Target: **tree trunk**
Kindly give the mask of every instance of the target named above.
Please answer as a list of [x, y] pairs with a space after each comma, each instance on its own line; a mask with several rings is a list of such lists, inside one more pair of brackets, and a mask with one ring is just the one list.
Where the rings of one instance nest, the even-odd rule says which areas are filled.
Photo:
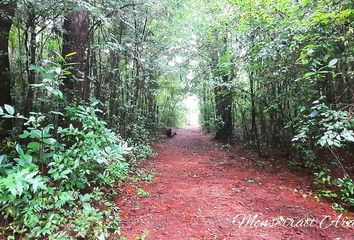
[[7, 17], [1, 17], [0, 20], [0, 94], [0, 105], [7, 104], [11, 104], [11, 96], [10, 92], [11, 88], [9, 70], [10, 66], [9, 61], [9, 48], [8, 50], [9, 45], [8, 40], [9, 42], [9, 35], [12, 23], [12, 18], [15, 13], [15, 7], [16, 7], [14, 3], [7, 4], [0, 4], [0, 12]]
[[[11, 96], [11, 81], [9, 72], [10, 68], [9, 53], [9, 35], [12, 24], [12, 19], [15, 14], [16, 5], [13, 1], [13, 3], [4, 4], [0, 4], [0, 9], [1, 15], [3, 15], [0, 19], [0, 106], [3, 106], [5, 104], [11, 104], [12, 101]], [[1, 129], [8, 130], [11, 128], [11, 121], [8, 120], [4, 122], [3, 126], [0, 126]], [[0, 132], [0, 137], [2, 135]]]
[[71, 56], [67, 60], [68, 63], [74, 63], [72, 70], [71, 68], [72, 77], [65, 79], [63, 89], [67, 95], [69, 101], [74, 99], [75, 95], [78, 99], [88, 100], [89, 96], [87, 92], [89, 88], [87, 85], [89, 84], [88, 78], [84, 76], [84, 73], [87, 73], [87, 51], [89, 40], [89, 12], [84, 11], [76, 12], [71, 13], [65, 18], [63, 26], [64, 33], [63, 36], [63, 45], [62, 54], [64, 57], [69, 54], [76, 52], [76, 54]]
[[[232, 106], [232, 96], [231, 92], [227, 87], [223, 86], [218, 86], [215, 90], [216, 114], [221, 118], [221, 119], [223, 123], [217, 130], [216, 134], [215, 139], [220, 140], [229, 140], [233, 135], [233, 127]], [[226, 75], [222, 77], [223, 82], [228, 82], [230, 77]]]
[[218, 44], [222, 43], [219, 47], [219, 52], [214, 52], [212, 56], [213, 73], [217, 75], [213, 77], [220, 78], [221, 82], [214, 88], [215, 96], [215, 109], [216, 115], [222, 122], [221, 126], [218, 126], [215, 137], [216, 140], [227, 141], [231, 139], [233, 135], [233, 118], [232, 114], [233, 104], [233, 98], [231, 90], [227, 86], [230, 81], [232, 81], [233, 75], [233, 69], [223, 69], [223, 63], [221, 58], [227, 54], [228, 50], [228, 39], [226, 34], [222, 35], [222, 40], [219, 34], [216, 30], [215, 34], [215, 38]]
[[255, 142], [256, 144], [259, 155], [261, 155], [260, 143], [259, 142], [257, 125], [256, 120], [256, 111], [255, 98], [254, 83], [253, 74], [251, 74], [250, 77], [250, 89], [251, 107], [251, 138], [252, 142]]
[[32, 87], [31, 88], [31, 84], [35, 84], [36, 74], [35, 76], [35, 71], [30, 69], [30, 66], [36, 64], [36, 41], [37, 33], [35, 27], [36, 29], [35, 16], [34, 11], [31, 5], [31, 9], [29, 9], [27, 25], [27, 29], [30, 33], [30, 36], [28, 54], [29, 59], [27, 63], [28, 80], [28, 84], [29, 84], [27, 93], [25, 109], [25, 113], [28, 114], [32, 109], [33, 111], [34, 99], [34, 91]]

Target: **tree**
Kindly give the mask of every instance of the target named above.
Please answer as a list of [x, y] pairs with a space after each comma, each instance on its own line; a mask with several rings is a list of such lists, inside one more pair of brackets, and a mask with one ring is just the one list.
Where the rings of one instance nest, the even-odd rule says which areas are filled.
[[11, 2], [9, 3], [1, 4], [0, 7], [0, 65], [0, 92], [1, 90], [0, 97], [0, 105], [7, 104], [11, 104], [11, 92], [10, 94], [11, 86], [10, 77], [9, 70], [10, 72], [9, 53], [9, 35], [12, 24], [12, 18], [14, 17], [16, 8], [16, 2]]
[[88, 63], [89, 29], [89, 25], [90, 13], [87, 11], [75, 11], [70, 13], [65, 17], [63, 27], [64, 35], [63, 33], [62, 54], [64, 56], [71, 55], [67, 59], [68, 63], [72, 63], [73, 65], [72, 71], [73, 77], [67, 78], [64, 82], [64, 89], [68, 94], [70, 100], [75, 96], [82, 97], [80, 98], [84, 100], [88, 100], [90, 95], [90, 85], [88, 79]]
[[[8, 3], [0, 3], [0, 105], [11, 104], [12, 100], [11, 95], [11, 82], [10, 71], [9, 50], [9, 35], [11, 28], [13, 20], [11, 19], [14, 17], [16, 9], [16, 3], [12, 1]], [[11, 129], [11, 123], [9, 120], [4, 122], [3, 129]]]

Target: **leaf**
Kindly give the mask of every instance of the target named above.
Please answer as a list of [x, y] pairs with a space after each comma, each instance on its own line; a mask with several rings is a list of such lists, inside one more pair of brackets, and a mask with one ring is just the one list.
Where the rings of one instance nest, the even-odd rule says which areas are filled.
[[13, 107], [9, 105], [5, 104], [4, 107], [8, 114], [10, 115], [14, 115], [15, 111]]
[[40, 88], [45, 86], [46, 85], [42, 83], [40, 84], [30, 84], [31, 87], [36, 88]]
[[2, 108], [0, 106], [0, 115], [3, 115], [4, 113]]
[[46, 90], [51, 93], [53, 93], [54, 89], [53, 87], [49, 86], [45, 86]]
[[68, 179], [68, 178], [67, 174], [68, 176], [72, 171], [69, 169], [67, 169], [63, 171], [60, 175], [60, 177], [64, 179]]
[[315, 73], [317, 72], [309, 72], [305, 74], [304, 77], [305, 78], [309, 78], [317, 74]]
[[73, 53], [68, 53], [70, 54], [65, 55], [65, 59], [66, 59], [77, 54], [77, 52], [71, 52]]
[[41, 148], [41, 144], [37, 142], [31, 142], [26, 146], [29, 148], [36, 151], [40, 149]]
[[54, 52], [57, 56], [61, 62], [65, 62], [65, 60], [61, 54], [55, 51]]
[[32, 188], [33, 192], [35, 192], [39, 189], [43, 188], [44, 186], [44, 184], [41, 178], [40, 177], [36, 177], [36, 178], [31, 179]]
[[24, 151], [20, 145], [16, 145], [16, 150], [20, 156], [23, 156], [24, 155]]
[[91, 194], [87, 194], [83, 195], [80, 195], [80, 199], [82, 202], [86, 202], [91, 200], [92, 196]]
[[54, 115], [64, 116], [64, 114], [60, 112], [54, 111], [52, 111], [48, 112]]
[[6, 163], [7, 161], [7, 155], [0, 155], [0, 165], [2, 165]]
[[62, 70], [60, 67], [58, 67], [54, 69], [55, 73], [58, 75], [60, 75]]
[[331, 68], [335, 68], [336, 63], [337, 65], [338, 59], [333, 59], [329, 62], [328, 67]]
[[350, 131], [346, 130], [342, 133], [342, 135], [345, 139], [346, 140], [350, 142], [354, 142], [354, 133], [351, 129]]
[[48, 139], [44, 139], [43, 141], [45, 144], [52, 145], [57, 142], [56, 141], [54, 138], [46, 138]]
[[18, 136], [22, 139], [28, 138], [30, 134], [28, 133], [24, 133]]
[[30, 137], [33, 138], [38, 138], [36, 139], [42, 138], [42, 132], [39, 130], [32, 130], [30, 134]]
[[318, 116], [319, 114], [320, 113], [316, 110], [314, 111], [312, 111], [309, 116], [310, 118], [314, 118]]
[[62, 75], [65, 76], [73, 74], [71, 72], [67, 70], [63, 70]]

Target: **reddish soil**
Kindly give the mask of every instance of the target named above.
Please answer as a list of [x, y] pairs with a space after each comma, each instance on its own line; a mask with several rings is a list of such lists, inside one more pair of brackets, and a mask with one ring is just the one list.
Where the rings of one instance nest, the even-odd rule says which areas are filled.
[[[345, 240], [354, 239], [354, 226], [347, 228], [342, 227], [341, 220], [353, 220], [353, 214], [344, 214], [337, 226], [330, 225], [329, 217], [323, 220], [325, 215], [331, 216], [333, 221], [339, 214], [333, 211], [329, 202], [318, 201], [313, 195], [314, 187], [312, 183], [312, 177], [303, 173], [292, 172], [283, 167], [276, 167], [272, 158], [264, 161], [258, 159], [251, 154], [235, 148], [224, 148], [212, 141], [210, 137], [201, 133], [197, 128], [178, 129], [178, 135], [174, 138], [165, 140], [155, 145], [158, 156], [147, 162], [148, 167], [153, 168], [156, 173], [152, 183], [137, 183], [126, 184], [123, 189], [123, 194], [116, 200], [121, 209], [122, 233], [127, 239], [161, 239], [165, 240], [222, 239], [256, 240], [261, 239], [273, 240], [290, 239], [338, 239]], [[244, 215], [234, 218], [239, 214], [259, 215], [258, 220], [271, 220], [281, 217], [294, 219], [295, 223], [300, 220], [306, 218], [315, 220], [310, 227], [301, 225], [290, 227], [288, 221], [286, 226], [256, 227], [257, 223], [239, 227], [239, 223]], [[150, 193], [150, 197], [142, 197], [137, 194], [138, 187]], [[146, 238], [136, 238], [145, 234]]]

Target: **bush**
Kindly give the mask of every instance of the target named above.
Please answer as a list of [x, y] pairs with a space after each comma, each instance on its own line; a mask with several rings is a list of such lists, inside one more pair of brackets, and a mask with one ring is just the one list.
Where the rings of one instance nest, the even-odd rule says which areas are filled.
[[117, 216], [117, 209], [112, 205], [104, 210], [93, 206], [99, 199], [101, 204], [109, 204], [96, 186], [110, 185], [119, 180], [124, 179], [128, 171], [128, 165], [125, 158], [131, 151], [126, 142], [119, 136], [106, 128], [106, 123], [99, 119], [97, 115], [100, 111], [93, 106], [73, 106], [67, 107], [63, 121], [71, 124], [67, 127], [54, 128], [52, 124], [47, 124], [47, 117], [40, 113], [33, 113], [27, 118], [15, 113], [14, 109], [10, 106], [6, 105], [0, 112], [3, 118], [25, 119], [26, 130], [19, 136], [21, 140], [11, 149], [5, 151], [9, 153], [0, 156], [0, 212], [7, 223], [1, 230], [13, 236], [17, 234], [30, 239], [73, 239], [77, 237], [100, 239], [110, 231], [114, 230], [118, 231]]
[[150, 133], [147, 129], [146, 124], [147, 126], [147, 119], [144, 117], [138, 117], [138, 121], [134, 123], [128, 125], [128, 129], [129, 135], [130, 136], [127, 141], [128, 141], [129, 145], [133, 147], [133, 151], [131, 151], [130, 158], [131, 163], [135, 163], [138, 161], [145, 159], [150, 156], [154, 155], [154, 151], [150, 145]]
[[[322, 196], [332, 198], [340, 202], [335, 204], [335, 209], [342, 210], [341, 204], [344, 204], [349, 207], [354, 207], [354, 187], [353, 180], [351, 179], [342, 163], [342, 160], [338, 151], [354, 141], [354, 121], [348, 112], [340, 110], [339, 111], [333, 110], [318, 101], [315, 101], [310, 113], [306, 116], [304, 120], [301, 120], [297, 131], [297, 135], [293, 138], [294, 145], [302, 154], [306, 161], [312, 163], [311, 166], [316, 166], [313, 161], [317, 158], [315, 149], [328, 149], [335, 160], [330, 163], [340, 167], [344, 177], [332, 178], [330, 169], [326, 167], [320, 169], [315, 175], [316, 176], [315, 183], [322, 187], [320, 194]], [[306, 112], [304, 108], [302, 112]]]

